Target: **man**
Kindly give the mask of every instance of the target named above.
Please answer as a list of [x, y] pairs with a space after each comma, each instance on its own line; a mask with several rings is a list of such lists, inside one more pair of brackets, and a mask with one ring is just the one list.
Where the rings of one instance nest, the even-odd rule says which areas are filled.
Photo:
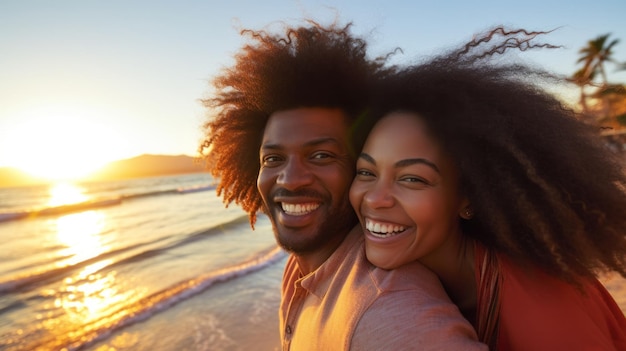
[[475, 332], [450, 301], [436, 277], [418, 263], [406, 265], [393, 271], [378, 269], [367, 262], [364, 255], [362, 234], [348, 199], [348, 191], [355, 173], [355, 156], [362, 145], [364, 128], [359, 123], [370, 96], [371, 87], [387, 72], [381, 60], [367, 60], [365, 41], [350, 36], [349, 27], [324, 27], [312, 22], [307, 26], [286, 29], [284, 36], [261, 32], [243, 31], [255, 41], [245, 46], [235, 58], [235, 64], [214, 81], [216, 96], [203, 102], [217, 113], [205, 125], [206, 135], [201, 147], [210, 170], [219, 182], [217, 190], [227, 205], [234, 202], [248, 212], [253, 226], [258, 211], [262, 210], [271, 219], [277, 241], [290, 255], [285, 269], [280, 312], [282, 350], [487, 350], [486, 346], [477, 342]]

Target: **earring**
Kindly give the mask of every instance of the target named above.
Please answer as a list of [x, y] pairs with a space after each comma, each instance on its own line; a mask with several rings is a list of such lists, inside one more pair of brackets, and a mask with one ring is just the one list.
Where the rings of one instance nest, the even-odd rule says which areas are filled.
[[474, 214], [473, 210], [469, 207], [466, 207], [463, 212], [462, 216], [463, 218], [468, 220], [472, 218], [473, 218]]

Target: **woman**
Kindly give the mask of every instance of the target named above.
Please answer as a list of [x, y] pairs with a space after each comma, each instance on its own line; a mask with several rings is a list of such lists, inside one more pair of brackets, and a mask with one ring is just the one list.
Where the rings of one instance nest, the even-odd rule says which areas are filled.
[[[477, 330], [479, 337], [494, 350], [626, 350], [626, 318], [610, 295], [597, 279], [598, 274], [614, 271], [626, 277], [626, 176], [618, 160], [607, 152], [597, 129], [582, 122], [575, 113], [528, 78], [555, 78], [519, 64], [495, 64], [495, 56], [453, 53], [401, 71], [382, 86], [376, 115], [381, 116], [368, 137], [357, 163], [357, 175], [351, 188], [350, 199], [364, 228], [367, 258], [378, 267], [391, 269], [417, 259], [438, 275], [451, 298]], [[474, 49], [486, 40], [477, 40], [464, 47]], [[503, 40], [501, 47], [510, 46], [511, 41]]]

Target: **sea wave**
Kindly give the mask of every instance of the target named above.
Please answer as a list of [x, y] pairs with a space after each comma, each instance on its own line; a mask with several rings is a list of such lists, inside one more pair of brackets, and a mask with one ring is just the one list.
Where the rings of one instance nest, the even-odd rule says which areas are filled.
[[33, 218], [43, 216], [47, 216], [60, 215], [94, 209], [112, 206], [121, 204], [125, 201], [141, 198], [157, 196], [178, 194], [182, 195], [192, 193], [216, 189], [214, 185], [197, 185], [199, 186], [183, 187], [153, 191], [132, 193], [106, 198], [86, 201], [77, 203], [33, 209], [9, 212], [0, 212], [0, 222]]
[[0, 282], [0, 294], [9, 293], [19, 291], [24, 292], [57, 279], [64, 279], [69, 273], [95, 263], [109, 259], [112, 261], [108, 265], [101, 267], [98, 271], [114, 267], [137, 262], [169, 251], [176, 248], [196, 242], [210, 236], [223, 233], [229, 230], [248, 222], [247, 214], [243, 214], [225, 222], [215, 223], [214, 226], [208, 229], [180, 236], [174, 240], [170, 237], [162, 237], [155, 241], [143, 242], [109, 251], [105, 252], [101, 254], [78, 262], [60, 267], [56, 266], [52, 266], [46, 269], [26, 275], [13, 277]]
[[[199, 293], [216, 284], [249, 274], [269, 266], [285, 258], [286, 254], [280, 247], [272, 247], [259, 253], [249, 260], [204, 274], [178, 283], [144, 298], [129, 306], [125, 306], [114, 312], [89, 324], [84, 325], [80, 329], [52, 339], [44, 340], [22, 340], [20, 347], [26, 347], [26, 349], [36, 349], [49, 350], [56, 349], [79, 350], [105, 338], [117, 330], [147, 319], [155, 314], [165, 310]], [[3, 344], [10, 347], [17, 345]], [[24, 342], [29, 344], [24, 346]]]
[[[171, 307], [205, 290], [214, 285], [252, 273], [274, 264], [284, 258], [286, 254], [280, 247], [276, 246], [259, 252], [252, 258], [234, 265], [215, 270], [175, 284], [144, 298], [129, 306], [124, 306], [108, 315], [83, 326], [79, 329], [55, 338], [44, 338], [37, 340], [19, 340], [9, 337], [0, 344], [6, 346], [9, 350], [16, 349], [43, 350], [79, 350], [105, 338], [116, 331], [130, 325], [147, 319], [154, 315]], [[19, 342], [18, 346], [13, 342]]]

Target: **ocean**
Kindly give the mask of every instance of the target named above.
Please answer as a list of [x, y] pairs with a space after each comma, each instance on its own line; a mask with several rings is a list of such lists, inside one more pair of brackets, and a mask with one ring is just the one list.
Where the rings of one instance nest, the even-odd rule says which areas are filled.
[[227, 209], [216, 195], [209, 175], [196, 174], [81, 184], [57, 184], [50, 186], [0, 188], [0, 350], [278, 350], [278, 314], [280, 281], [287, 255], [276, 246], [268, 219], [262, 215], [252, 231], [246, 214], [234, 204]]
[[[234, 204], [227, 208], [216, 195], [210, 175], [194, 174], [79, 184], [60, 183], [48, 186], [0, 188], [0, 350], [152, 350], [279, 350], [278, 315], [280, 281], [287, 255], [276, 246], [268, 217], [260, 216], [253, 231], [249, 224], [247, 214]], [[622, 309], [626, 312], [626, 280], [613, 276], [602, 279]]]

